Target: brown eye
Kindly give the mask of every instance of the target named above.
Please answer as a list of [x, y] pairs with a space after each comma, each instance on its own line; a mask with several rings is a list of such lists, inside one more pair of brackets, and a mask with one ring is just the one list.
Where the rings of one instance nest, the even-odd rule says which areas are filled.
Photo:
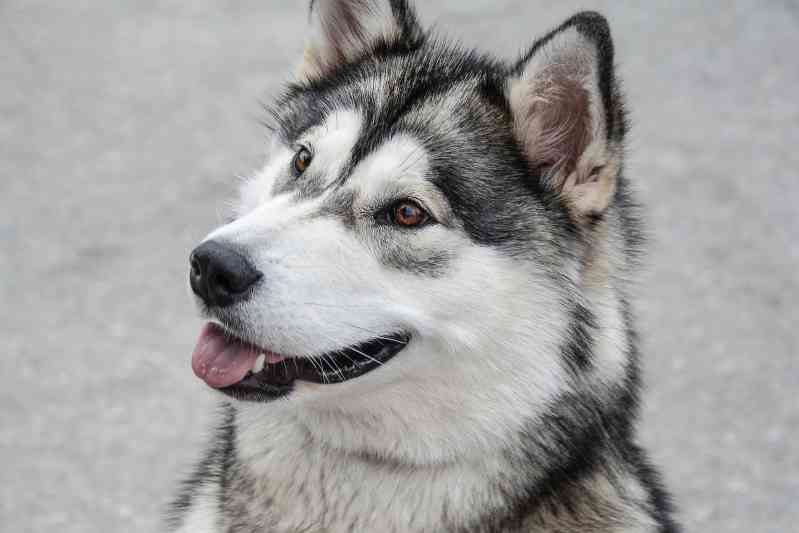
[[415, 203], [407, 200], [397, 203], [392, 207], [391, 216], [394, 223], [401, 226], [410, 227], [419, 226], [428, 220], [428, 216], [425, 210]]
[[308, 167], [312, 161], [313, 157], [310, 151], [306, 147], [301, 147], [294, 156], [292, 165], [295, 173], [298, 176], [304, 172]]

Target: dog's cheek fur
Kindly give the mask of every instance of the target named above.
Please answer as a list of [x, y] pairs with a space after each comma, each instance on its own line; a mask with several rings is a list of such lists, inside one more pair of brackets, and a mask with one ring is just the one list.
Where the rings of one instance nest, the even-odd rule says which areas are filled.
[[[489, 248], [470, 246], [459, 254], [443, 277], [425, 277], [383, 268], [384, 292], [390, 305], [406, 309], [403, 318], [415, 337], [397, 359], [377, 371], [350, 382], [324, 388], [298, 389], [296, 400], [302, 405], [314, 438], [344, 452], [387, 454], [409, 464], [433, 464], [458, 458], [474, 458], [506, 445], [501, 436], [520, 432], [530, 417], [538, 416], [567, 380], [567, 370], [556, 348], [562, 339], [562, 324], [568, 322], [558, 289], [546, 278], [528, 270]], [[485, 284], [485, 271], [493, 272], [492, 284]], [[414, 427], [414, 438], [408, 438], [407, 427]]]
[[[487, 247], [465, 245], [447, 270], [446, 276], [426, 278], [401, 272], [383, 271], [387, 298], [413, 311], [405, 314], [417, 336], [399, 358], [378, 372], [319, 393], [313, 423], [315, 438], [344, 450], [388, 454], [410, 464], [442, 461], [458, 457], [472, 457], [511, 445], [485, 436], [505, 435], [509, 438], [525, 433], [527, 425], [546, 415], [560, 393], [579, 391], [586, 402], [603, 402], [630, 370], [628, 326], [608, 287], [594, 288], [585, 304], [594, 311], [569, 303], [575, 298], [534, 265], [509, 258]], [[407, 427], [419, 428], [410, 439], [404, 431]], [[485, 272], [492, 272], [492, 283], [485, 284]], [[370, 431], [357, 430], [367, 420]], [[574, 420], [577, 425], [588, 421]]]

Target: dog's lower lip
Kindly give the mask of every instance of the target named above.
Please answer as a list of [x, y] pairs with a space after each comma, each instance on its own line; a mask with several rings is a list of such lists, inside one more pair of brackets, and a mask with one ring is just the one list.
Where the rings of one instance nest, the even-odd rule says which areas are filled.
[[285, 357], [273, 363], [265, 363], [261, 371], [254, 373], [250, 370], [240, 382], [218, 389], [222, 392], [240, 400], [257, 401], [269, 401], [288, 394], [293, 390], [295, 381], [311, 382], [324, 385], [344, 382], [361, 376], [381, 366], [402, 350], [409, 343], [410, 335], [406, 333], [394, 333], [376, 338], [313, 358], [299, 357]]

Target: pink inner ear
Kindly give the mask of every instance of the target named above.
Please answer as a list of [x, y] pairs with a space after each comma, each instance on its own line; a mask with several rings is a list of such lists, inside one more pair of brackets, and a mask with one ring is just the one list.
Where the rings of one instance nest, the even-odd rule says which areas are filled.
[[521, 133], [525, 142], [526, 151], [532, 165], [537, 170], [549, 168], [548, 175], [555, 181], [552, 185], [558, 188], [564, 185], [565, 179], [574, 169], [580, 157], [592, 140], [589, 93], [580, 81], [560, 72], [548, 72], [548, 76], [532, 81], [528, 95], [530, 102], [522, 118]]

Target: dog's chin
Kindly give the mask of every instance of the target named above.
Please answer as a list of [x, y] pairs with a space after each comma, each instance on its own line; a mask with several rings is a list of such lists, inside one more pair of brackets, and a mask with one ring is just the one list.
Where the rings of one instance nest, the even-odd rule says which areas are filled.
[[410, 341], [410, 334], [402, 331], [395, 331], [322, 353], [302, 356], [278, 354], [245, 339], [231, 328], [211, 321], [203, 327], [192, 357], [192, 367], [196, 375], [211, 387], [228, 396], [237, 400], [253, 402], [267, 402], [290, 395], [299, 383], [312, 383], [322, 387], [356, 379], [368, 373], [376, 371], [406, 347]]

